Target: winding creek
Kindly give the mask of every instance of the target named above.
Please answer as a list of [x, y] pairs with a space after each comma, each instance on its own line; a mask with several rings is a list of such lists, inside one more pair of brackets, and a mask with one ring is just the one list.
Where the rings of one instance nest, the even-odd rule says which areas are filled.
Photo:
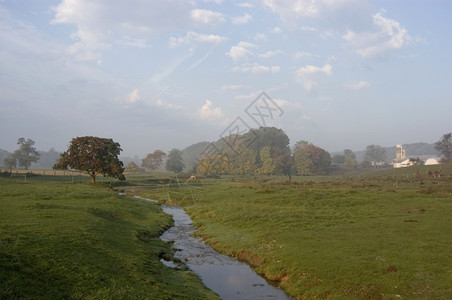
[[[162, 205], [163, 211], [173, 217], [175, 225], [167, 230], [160, 238], [165, 241], [174, 241], [173, 248], [175, 251], [175, 257], [185, 262], [189, 268], [199, 276], [207, 287], [217, 293], [222, 299], [290, 299], [282, 290], [275, 287], [270, 284], [263, 278], [258, 275], [246, 264], [219, 253], [214, 250], [200, 239], [195, 238], [190, 235], [196, 230], [192, 225], [192, 221], [189, 215], [180, 207]], [[161, 260], [166, 266], [177, 268], [177, 266], [174, 262]]]

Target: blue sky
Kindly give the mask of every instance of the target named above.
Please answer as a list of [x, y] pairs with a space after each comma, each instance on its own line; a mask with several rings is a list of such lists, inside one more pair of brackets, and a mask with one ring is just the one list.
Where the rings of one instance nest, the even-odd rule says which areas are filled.
[[[62, 1], [0, 0], [0, 148], [14, 151], [18, 137], [32, 138], [41, 151], [53, 147], [64, 152], [73, 137], [89, 135], [112, 138], [121, 144], [124, 155], [144, 155], [158, 149], [184, 148], [195, 142], [217, 140], [225, 132], [241, 131], [259, 126], [251, 111], [260, 111], [265, 125], [281, 128], [289, 135], [292, 144], [300, 140], [306, 140], [331, 152], [347, 149], [360, 150], [371, 144], [386, 146], [418, 142], [435, 142], [452, 129], [452, 1], [418, 0], [380, 1], [336, 0], [258, 0], [254, 1], [186, 0], [121, 1], [117, 0], [66, 0]], [[263, 104], [269, 104], [276, 114], [264, 113]]]

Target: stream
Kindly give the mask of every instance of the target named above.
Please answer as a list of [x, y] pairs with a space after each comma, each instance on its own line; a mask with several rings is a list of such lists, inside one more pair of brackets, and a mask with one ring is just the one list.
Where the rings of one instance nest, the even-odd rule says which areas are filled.
[[[192, 221], [189, 215], [180, 207], [162, 205], [163, 211], [173, 217], [175, 223], [174, 226], [165, 231], [160, 238], [165, 241], [174, 241], [173, 248], [175, 251], [175, 257], [185, 262], [188, 267], [199, 276], [207, 287], [216, 293], [223, 299], [290, 299], [282, 290], [275, 287], [270, 284], [256, 273], [246, 264], [217, 252], [207, 245], [200, 239], [190, 236], [196, 229], [191, 225]], [[169, 267], [178, 268], [177, 264], [161, 259], [162, 263]]]

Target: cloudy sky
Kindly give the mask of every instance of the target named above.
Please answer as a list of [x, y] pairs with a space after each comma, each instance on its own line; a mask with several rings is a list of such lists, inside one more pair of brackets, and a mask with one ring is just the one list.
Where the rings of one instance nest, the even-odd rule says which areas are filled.
[[124, 155], [144, 155], [157, 149], [183, 148], [198, 141], [213, 141], [228, 133], [239, 132], [262, 125], [280, 127], [289, 135], [292, 144], [299, 140], [306, 140], [332, 152], [345, 149], [360, 150], [371, 144], [386, 146], [417, 142], [435, 142], [452, 129], [452, 2], [447, 0], [391, 0], [383, 1], [347, 0], [126, 0], [0, 0], [0, 148], [13, 152], [19, 137], [32, 138], [39, 150], [66, 150], [71, 138], [89, 135], [112, 138], [121, 144]]

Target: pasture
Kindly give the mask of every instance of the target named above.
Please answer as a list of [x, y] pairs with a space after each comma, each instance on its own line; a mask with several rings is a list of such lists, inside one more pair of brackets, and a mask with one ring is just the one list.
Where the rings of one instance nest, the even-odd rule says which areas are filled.
[[163, 257], [172, 257], [170, 246], [157, 237], [172, 224], [171, 218], [162, 212], [158, 205], [138, 199], [121, 196], [101, 184], [96, 186], [84, 183], [72, 183], [72, 177], [36, 176], [14, 176], [0, 177], [0, 299], [128, 299], [171, 299], [188, 297], [192, 299], [217, 299], [218, 297], [205, 287], [197, 276], [188, 270], [176, 270], [165, 267], [159, 260]]
[[[441, 178], [429, 176], [432, 167], [381, 170], [361, 176], [313, 177], [293, 177], [291, 182], [279, 177], [252, 177], [212, 179], [199, 179], [197, 183], [176, 184], [174, 179], [166, 185], [154, 185], [154, 189], [145, 188], [140, 193], [144, 196], [184, 206], [198, 228], [197, 234], [217, 250], [247, 262], [268, 279], [276, 281], [289, 295], [301, 299], [317, 299], [321, 298], [344, 299], [450, 299], [452, 295], [451, 229], [452, 225], [452, 168], [444, 165]], [[193, 196], [193, 190], [203, 190], [202, 196]]]
[[[443, 165], [440, 178], [431, 176], [438, 166], [377, 170], [372, 173], [316, 177], [271, 177], [241, 176], [189, 180], [189, 176], [172, 176], [168, 174], [126, 174], [127, 181], [123, 182], [100, 177], [97, 185], [91, 185], [87, 176], [61, 176], [13, 174], [0, 179], [0, 298], [88, 298], [217, 299], [216, 295], [205, 288], [198, 277], [188, 270], [174, 270], [164, 266], [159, 259], [172, 256], [171, 246], [157, 238], [171, 223], [170, 217], [162, 213], [158, 205], [130, 197], [136, 195], [157, 200], [162, 203], [181, 205], [191, 216], [198, 229], [196, 233], [218, 251], [247, 262], [259, 273], [275, 283], [296, 299], [450, 299], [452, 295], [451, 283], [452, 267], [451, 259], [452, 165]], [[118, 191], [125, 192], [127, 196], [118, 196]]]

